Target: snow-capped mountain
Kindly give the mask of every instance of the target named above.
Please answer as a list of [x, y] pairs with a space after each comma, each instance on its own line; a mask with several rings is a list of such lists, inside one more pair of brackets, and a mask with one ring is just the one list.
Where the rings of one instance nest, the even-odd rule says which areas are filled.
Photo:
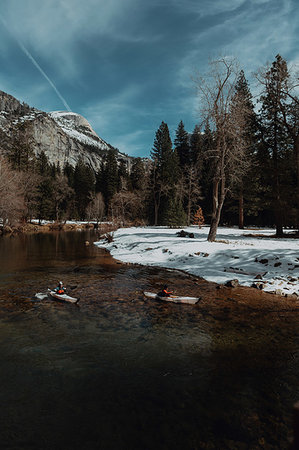
[[82, 116], [78, 114], [72, 112], [62, 111], [56, 111], [48, 113], [61, 128], [64, 132], [72, 138], [77, 140], [83, 144], [93, 146], [103, 150], [107, 150], [108, 144], [104, 140], [100, 138], [92, 128], [86, 119]]
[[116, 150], [97, 135], [85, 118], [78, 114], [71, 112], [63, 111], [59, 111], [48, 113], [38, 110], [20, 102], [12, 96], [0, 90], [0, 153], [7, 153], [14, 146], [27, 144], [38, 154], [44, 151], [50, 162], [55, 164], [59, 163], [62, 168], [67, 163], [75, 166], [80, 157], [87, 164], [88, 164], [96, 171], [99, 169], [103, 158], [109, 151], [114, 150], [119, 161], [125, 161], [129, 170], [131, 165], [133, 158], [123, 154]]

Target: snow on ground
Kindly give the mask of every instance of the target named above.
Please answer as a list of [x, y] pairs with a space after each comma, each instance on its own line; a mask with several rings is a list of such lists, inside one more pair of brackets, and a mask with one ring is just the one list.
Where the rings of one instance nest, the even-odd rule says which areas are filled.
[[[220, 284], [236, 278], [242, 286], [250, 286], [254, 283], [265, 291], [286, 294], [299, 294], [299, 249], [298, 240], [289, 238], [270, 238], [276, 232], [272, 229], [256, 229], [240, 230], [236, 228], [218, 228], [216, 242], [211, 243], [207, 241], [209, 228], [188, 227], [183, 229], [190, 233], [194, 233], [194, 238], [186, 237], [178, 237], [176, 233], [182, 229], [172, 229], [160, 227], [146, 227], [142, 228], [126, 228], [118, 229], [114, 234], [114, 240], [111, 244], [103, 241], [94, 243], [100, 247], [104, 247], [111, 252], [112, 256], [121, 261], [126, 262], [157, 266], [174, 269], [181, 269], [189, 273]], [[262, 235], [266, 237], [257, 236]]]

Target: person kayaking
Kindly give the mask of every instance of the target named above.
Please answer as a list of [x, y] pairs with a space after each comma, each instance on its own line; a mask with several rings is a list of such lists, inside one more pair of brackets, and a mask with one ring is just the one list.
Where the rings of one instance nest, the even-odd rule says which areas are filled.
[[63, 286], [63, 282], [61, 280], [58, 285], [54, 290], [56, 293], [60, 294], [64, 294], [66, 290], [67, 289]]
[[163, 289], [157, 294], [158, 296], [163, 297], [170, 297], [171, 293], [172, 294], [174, 293], [170, 291], [168, 291], [168, 286], [166, 285], [164, 285]]

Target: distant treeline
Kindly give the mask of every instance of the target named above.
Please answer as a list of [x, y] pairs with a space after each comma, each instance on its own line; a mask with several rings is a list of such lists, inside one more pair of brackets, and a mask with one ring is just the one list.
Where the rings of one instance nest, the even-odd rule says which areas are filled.
[[29, 142], [18, 142], [7, 157], [0, 160], [0, 215], [4, 225], [20, 220], [29, 221], [33, 218], [62, 221], [68, 219], [113, 220], [123, 224], [148, 224], [174, 226], [182, 226], [205, 221], [211, 224], [209, 239], [214, 241], [218, 224], [237, 225], [241, 228], [248, 225], [275, 226], [277, 235], [282, 235], [282, 227], [298, 228], [299, 220], [298, 216], [299, 194], [298, 182], [299, 166], [299, 104], [292, 76], [289, 72], [286, 61], [278, 54], [272, 65], [261, 70], [256, 77], [261, 87], [257, 105], [253, 100], [244, 72], [236, 70], [235, 62], [224, 58], [212, 63], [210, 72], [207, 77], [198, 77], [195, 81], [199, 96], [202, 120], [191, 133], [186, 131], [182, 120], [178, 125], [172, 142], [167, 124], [163, 121], [155, 134], [150, 162], [136, 157], [129, 173], [125, 162], [117, 162], [116, 153], [112, 148], [103, 159], [100, 170], [96, 172], [80, 159], [74, 168], [68, 164], [63, 167], [51, 164], [43, 152], [35, 157]]

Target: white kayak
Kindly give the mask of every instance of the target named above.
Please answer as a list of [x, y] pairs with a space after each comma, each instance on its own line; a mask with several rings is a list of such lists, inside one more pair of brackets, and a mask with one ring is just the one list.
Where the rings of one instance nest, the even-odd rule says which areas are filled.
[[50, 290], [49, 291], [49, 295], [54, 299], [71, 303], [76, 303], [80, 300], [79, 299], [69, 296], [66, 294], [59, 294], [54, 291]]
[[200, 297], [185, 297], [172, 295], [168, 297], [160, 296], [157, 294], [149, 292], [144, 292], [144, 294], [146, 297], [158, 300], [162, 300], [164, 301], [176, 303], [193, 304], [193, 305], [197, 303], [200, 299]]

